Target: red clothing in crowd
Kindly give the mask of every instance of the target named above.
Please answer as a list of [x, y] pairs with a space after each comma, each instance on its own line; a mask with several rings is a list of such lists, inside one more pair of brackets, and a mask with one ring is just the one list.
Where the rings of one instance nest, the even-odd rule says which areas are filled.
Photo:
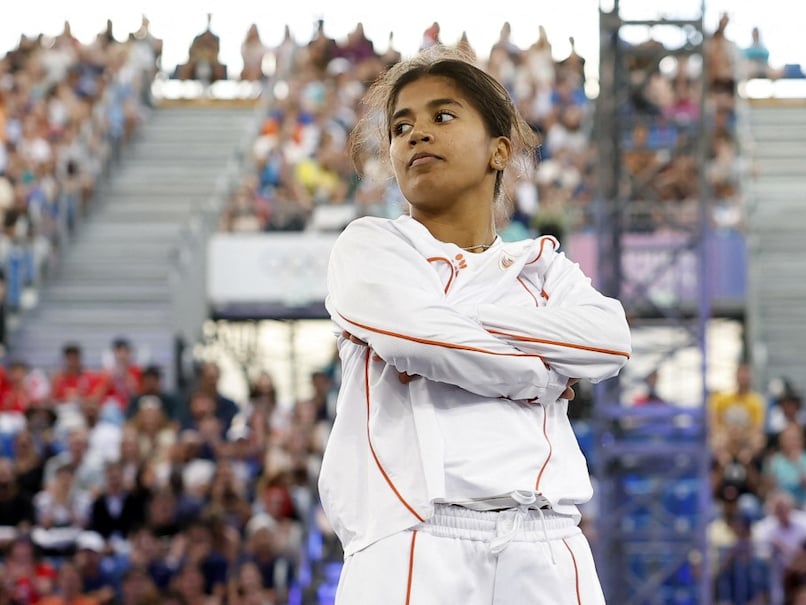
[[49, 391], [48, 379], [40, 372], [33, 372], [27, 373], [27, 369], [23, 370], [17, 369], [7, 370], [0, 368], [0, 412], [13, 413], [23, 413], [33, 405], [41, 403], [46, 399]]
[[142, 389], [142, 369], [137, 365], [132, 364], [126, 368], [125, 372], [121, 372], [116, 369], [108, 370], [103, 371], [99, 376], [98, 383], [93, 390], [93, 395], [97, 396], [102, 404], [109, 399], [113, 399], [119, 404], [121, 409], [125, 410], [131, 398], [141, 393]]
[[55, 403], [62, 403], [74, 401], [78, 401], [92, 394], [95, 390], [100, 388], [102, 383], [103, 377], [88, 370], [83, 369], [78, 372], [58, 372], [53, 376], [51, 384], [51, 394], [52, 398]]

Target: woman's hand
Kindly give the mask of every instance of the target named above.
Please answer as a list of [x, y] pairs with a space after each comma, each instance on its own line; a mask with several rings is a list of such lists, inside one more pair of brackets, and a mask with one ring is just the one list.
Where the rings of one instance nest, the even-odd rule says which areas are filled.
[[576, 378], [569, 378], [567, 385], [565, 390], [560, 397], [561, 399], [565, 399], [569, 401], [573, 400], [575, 397], [575, 392], [572, 386], [580, 380]]

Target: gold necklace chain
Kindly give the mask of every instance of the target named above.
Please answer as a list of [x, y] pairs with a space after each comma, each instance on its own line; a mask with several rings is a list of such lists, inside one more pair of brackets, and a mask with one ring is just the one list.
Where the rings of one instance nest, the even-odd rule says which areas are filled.
[[480, 244], [476, 245], [467, 247], [461, 247], [462, 250], [468, 251], [472, 251], [477, 250], [484, 251], [490, 248], [494, 244]]
[[487, 244], [479, 244], [466, 247], [459, 247], [463, 250], [468, 251], [480, 250], [478, 251], [485, 251], [493, 246], [497, 238], [497, 235], [495, 235], [491, 243]]

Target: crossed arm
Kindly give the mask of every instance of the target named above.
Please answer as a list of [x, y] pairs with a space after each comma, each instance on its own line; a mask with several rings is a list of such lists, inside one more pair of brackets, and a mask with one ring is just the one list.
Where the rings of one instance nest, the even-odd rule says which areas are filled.
[[[372, 224], [358, 221], [342, 233], [331, 254], [328, 283], [329, 291], [327, 306], [335, 322], [356, 342], [366, 343], [378, 356], [404, 374], [452, 384], [484, 396], [544, 401], [553, 401], [567, 393], [569, 377], [597, 379], [616, 373], [626, 359], [583, 344], [579, 347], [557, 346], [552, 337], [560, 336], [572, 338], [580, 335], [583, 328], [575, 328], [569, 333], [542, 332], [541, 327], [552, 314], [546, 308], [500, 308], [496, 305], [456, 308], [446, 303], [441, 284], [429, 264], [402, 239]], [[562, 330], [562, 324], [575, 321], [574, 313], [565, 313], [551, 323], [553, 330]], [[561, 302], [562, 294], [558, 288], [556, 310], [567, 309]], [[536, 261], [530, 271], [545, 271], [545, 266]], [[591, 363], [590, 357], [607, 358], [609, 363]], [[602, 313], [612, 313], [621, 306], [616, 303]], [[557, 272], [557, 283], [561, 283], [561, 273]], [[506, 330], [515, 327], [520, 329], [511, 333]]]

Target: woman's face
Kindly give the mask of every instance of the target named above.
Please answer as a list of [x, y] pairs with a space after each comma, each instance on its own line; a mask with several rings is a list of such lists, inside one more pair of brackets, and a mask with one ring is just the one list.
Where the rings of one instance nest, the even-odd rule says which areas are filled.
[[412, 205], [413, 213], [440, 214], [447, 210], [476, 207], [480, 204], [492, 205], [496, 172], [491, 163], [500, 139], [489, 136], [481, 116], [461, 89], [449, 78], [441, 76], [426, 76], [406, 85], [400, 90], [390, 123], [391, 138], [390, 155], [394, 172], [402, 193]]

